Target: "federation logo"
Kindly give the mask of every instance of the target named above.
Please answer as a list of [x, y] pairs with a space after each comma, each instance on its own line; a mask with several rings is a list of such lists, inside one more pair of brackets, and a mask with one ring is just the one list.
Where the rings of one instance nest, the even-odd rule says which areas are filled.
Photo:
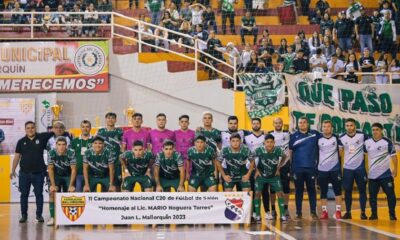
[[85, 197], [80, 197], [73, 196], [69, 197], [62, 197], [61, 200], [61, 206], [63, 210], [63, 212], [68, 219], [73, 222], [77, 220], [82, 214], [85, 208], [86, 201]]
[[243, 200], [241, 199], [226, 199], [225, 204], [226, 204], [226, 208], [224, 213], [226, 218], [231, 220], [234, 221], [238, 221], [243, 218], [243, 216], [244, 212], [242, 207], [243, 205]]
[[105, 65], [106, 60], [106, 56], [103, 50], [99, 47], [95, 45], [84, 45], [80, 47], [79, 47], [75, 54], [74, 61], [75, 66], [78, 72], [84, 75], [95, 75], [101, 72], [103, 69]]

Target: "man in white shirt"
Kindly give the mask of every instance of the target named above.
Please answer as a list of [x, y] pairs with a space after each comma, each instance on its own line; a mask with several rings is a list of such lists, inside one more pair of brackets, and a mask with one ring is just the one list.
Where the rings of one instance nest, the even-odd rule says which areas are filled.
[[316, 49], [316, 54], [315, 54], [310, 58], [309, 62], [310, 64], [310, 68], [312, 72], [316, 72], [323, 73], [325, 70], [327, 66], [327, 61], [325, 57], [322, 53], [322, 50], [319, 48]]
[[327, 64], [328, 72], [327, 77], [337, 79], [340, 77], [340, 78], [343, 77], [337, 74], [344, 72], [344, 62], [339, 59], [338, 58], [336, 54], [333, 54], [330, 61]]

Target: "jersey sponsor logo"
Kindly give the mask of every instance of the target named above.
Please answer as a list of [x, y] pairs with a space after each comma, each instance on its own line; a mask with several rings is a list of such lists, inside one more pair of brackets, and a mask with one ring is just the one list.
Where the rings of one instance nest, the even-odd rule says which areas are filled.
[[234, 199], [226, 199], [225, 203], [226, 207], [225, 211], [224, 213], [226, 218], [233, 221], [238, 221], [241, 219], [242, 219], [244, 212], [242, 207], [243, 205], [243, 201], [240, 197], [240, 199], [232, 198]]
[[80, 197], [72, 196], [70, 197], [62, 197], [61, 200], [61, 206], [63, 210], [63, 212], [68, 219], [73, 222], [77, 220], [82, 214], [85, 208], [86, 202], [86, 198], [84, 197]]

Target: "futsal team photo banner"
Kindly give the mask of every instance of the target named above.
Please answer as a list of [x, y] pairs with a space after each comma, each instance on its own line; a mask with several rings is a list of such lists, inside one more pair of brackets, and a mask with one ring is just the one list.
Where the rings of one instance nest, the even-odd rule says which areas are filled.
[[312, 129], [320, 130], [323, 120], [331, 120], [333, 124], [335, 133], [338, 134], [345, 132], [345, 119], [352, 118], [356, 120], [357, 128], [367, 134], [372, 135], [372, 124], [379, 121], [384, 127], [384, 133], [389, 138], [399, 147], [400, 143], [400, 86], [396, 85], [370, 85], [347, 83], [347, 82], [324, 77], [321, 82], [314, 82], [311, 74], [286, 75], [286, 79], [289, 95], [290, 131], [294, 131], [300, 117], [305, 116], [309, 119], [309, 122]]
[[56, 225], [107, 224], [222, 224], [249, 223], [251, 214], [251, 195], [246, 192], [197, 192], [193, 193], [173, 192], [134, 192], [112, 193], [56, 193], [56, 214], [55, 212]]
[[49, 41], [47, 42], [18, 42], [0, 43], [0, 93], [19, 92], [90, 92], [96, 91], [101, 92], [109, 90], [109, 48], [108, 41]]

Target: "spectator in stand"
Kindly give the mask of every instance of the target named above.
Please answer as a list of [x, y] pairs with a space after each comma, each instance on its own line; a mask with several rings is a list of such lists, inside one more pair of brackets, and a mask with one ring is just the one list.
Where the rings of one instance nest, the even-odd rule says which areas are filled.
[[322, 51], [319, 47], [318, 49], [317, 47], [316, 52], [309, 60], [311, 72], [315, 72], [324, 73], [324, 72], [327, 67], [327, 61], [325, 57], [324, 55], [323, 57]]
[[51, 23], [56, 24], [64, 24], [66, 23], [66, 19], [67, 17], [64, 10], [63, 5], [58, 5], [57, 10], [58, 11], [54, 13], [51, 20]]
[[278, 55], [278, 61], [281, 62], [283, 61], [283, 56], [281, 55], [288, 53], [288, 52], [287, 48], [288, 50], [287, 40], [284, 38], [283, 37], [280, 41], [280, 45], [277, 51]]
[[355, 20], [360, 16], [361, 16], [361, 11], [360, 11], [362, 7], [361, 3], [357, 1], [353, 0], [349, 0], [349, 7], [346, 12], [346, 18], [350, 19], [354, 21]]
[[257, 69], [258, 60], [257, 55], [255, 51], [251, 51], [250, 60], [245, 66], [245, 73], [251, 73], [255, 72], [256, 67]]
[[44, 9], [44, 13], [45, 12], [42, 16], [43, 16], [42, 19], [42, 24], [43, 24], [42, 28], [45, 33], [49, 33], [48, 32], [50, 29], [48, 25], [49, 23], [50, 25], [53, 15], [51, 12], [50, 6], [48, 5], [46, 5]]
[[400, 61], [397, 59], [392, 59], [390, 66], [390, 71], [392, 74], [392, 83], [395, 84], [400, 84]]
[[[165, 28], [170, 29], [168, 30], [176, 31], [179, 24], [178, 21], [173, 20], [171, 17], [171, 16], [170, 12], [166, 11], [164, 11], [164, 14], [162, 19], [161, 20], [163, 23]], [[169, 34], [169, 39], [174, 39], [174, 34]]]
[[338, 19], [335, 23], [333, 31], [333, 40], [338, 42], [338, 44], [343, 50], [347, 52], [350, 49], [352, 49], [352, 38], [354, 26], [353, 21], [347, 18], [344, 12], [345, 11], [343, 11], [338, 14]]
[[328, 36], [324, 36], [323, 40], [323, 44], [321, 45], [321, 49], [324, 56], [326, 57], [327, 61], [330, 61], [332, 55], [335, 54], [336, 51], [334, 46], [331, 40]]
[[333, 45], [333, 34], [331, 30], [329, 29], [325, 29], [325, 31], [323, 35], [324, 37], [327, 36], [332, 43]]
[[194, 39], [199, 39], [205, 42], [206, 42], [209, 37], [209, 33], [204, 29], [202, 24], [198, 24], [196, 27], [195, 32], [192, 33]]
[[374, 37], [373, 33], [375, 32], [373, 21], [371, 17], [367, 15], [364, 8], [361, 8], [361, 16], [356, 19], [355, 22], [355, 31], [357, 40], [359, 40], [360, 48], [363, 49], [364, 47], [368, 47], [373, 53], [373, 44], [372, 40]]
[[392, 7], [389, 3], [388, 1], [384, 1], [383, 0], [382, 5], [380, 9], [380, 11], [379, 11], [381, 16], [384, 16], [386, 12], [389, 12], [389, 15], [392, 19], [393, 14], [392, 16], [392, 11], [391, 7]]
[[350, 53], [352, 54], [349, 54], [348, 59], [346, 63], [344, 68], [347, 74], [344, 81], [352, 83], [357, 83], [359, 82], [358, 77], [355, 73], [360, 71], [358, 70], [360, 70], [358, 62], [354, 53]]
[[272, 57], [275, 52], [275, 50], [272, 45], [271, 47], [268, 43], [267, 39], [264, 39], [264, 40], [261, 47], [259, 47], [257, 53], [260, 60], [263, 60], [267, 68], [271, 70], [272, 72], [273, 66], [272, 61]]
[[316, 3], [316, 9], [318, 9], [323, 16], [326, 13], [330, 14], [330, 6], [328, 2], [326, 1], [328, 0], [318, 0]]
[[245, 35], [252, 35], [254, 36], [253, 43], [255, 46], [257, 42], [258, 29], [256, 26], [256, 22], [254, 17], [252, 16], [250, 11], [248, 10], [247, 9], [245, 16], [241, 18], [243, 19], [241, 20], [242, 24], [241, 26], [240, 33], [241, 37], [242, 45], [245, 45]]
[[283, 60], [283, 72], [288, 73], [294, 74], [296, 71], [294, 67], [294, 60], [296, 56], [296, 55], [293, 51], [293, 47], [289, 45], [288, 47], [287, 45], [287, 53], [281, 55], [281, 56]]
[[[79, 14], [76, 14], [81, 12], [80, 6], [76, 4], [75, 4], [73, 8], [73, 9], [69, 15], [68, 19], [69, 19], [68, 23], [77, 24], [82, 24], [83, 15]], [[82, 26], [67, 26], [67, 32], [70, 37], [80, 37], [82, 34]]]
[[378, 60], [376, 64], [376, 72], [383, 73], [381, 74], [376, 75], [376, 83], [379, 84], [387, 84], [389, 79], [387, 73], [389, 65], [388, 60], [388, 54], [386, 53], [382, 55], [381, 55]]
[[269, 30], [268, 29], [264, 29], [264, 30], [261, 37], [258, 41], [258, 45], [262, 45], [262, 43], [264, 40], [265, 38], [267, 41], [268, 45], [273, 46], [272, 39], [270, 36]]
[[147, 0], [145, 5], [151, 15], [151, 23], [155, 25], [159, 25], [162, 14], [162, 10], [164, 9], [164, 1], [162, 0]]
[[302, 40], [299, 35], [295, 36], [294, 44], [292, 45], [293, 51], [297, 53], [300, 50], [302, 50], [302, 54], [304, 54], [304, 57], [307, 58], [309, 57], [310, 51], [308, 47], [308, 43], [306, 41], [302, 41]]
[[180, 10], [180, 15], [181, 21], [185, 20], [191, 22], [192, 17], [192, 13], [190, 7], [189, 9], [190, 4], [190, 1], [189, 0], [185, 0], [184, 3], [183, 7]]
[[191, 9], [192, 17], [191, 22], [192, 20], [192, 26], [194, 29], [197, 25], [202, 24], [202, 16], [203, 12], [207, 9], [204, 6], [198, 3], [196, 3], [188, 7]]
[[171, 0], [171, 3], [175, 3], [174, 4], [176, 7], [178, 11], [178, 13], [181, 7], [182, 3], [182, 1], [180, 0]]
[[[96, 0], [83, 0], [84, 4], [86, 7], [87, 8], [89, 7], [91, 3], [93, 4], [95, 9], [97, 9], [98, 3], [98, 1]], [[53, 1], [57, 1], [59, 0], [55, 0]]]
[[[25, 22], [25, 18], [23, 14], [12, 14], [11, 17], [11, 23], [16, 24], [23, 24]], [[20, 9], [20, 4], [19, 2], [15, 2], [14, 7], [11, 11], [13, 13], [23, 13], [24, 11], [21, 7]], [[14, 28], [14, 30], [22, 31], [22, 28]]]
[[74, 2], [71, 0], [61, 0], [60, 3], [63, 7], [66, 12], [69, 12], [73, 10]]
[[[366, 73], [370, 73], [374, 72], [375, 65], [375, 61], [373, 57], [371, 56], [370, 55], [370, 50], [367, 48], [365, 48], [364, 47], [362, 56], [359, 61], [361, 72]], [[374, 84], [375, 82], [375, 78], [373, 75], [369, 75], [365, 74], [367, 75], [362, 75], [361, 83], [366, 84]]]
[[311, 56], [315, 54], [318, 47], [319, 49], [321, 45], [321, 40], [319, 36], [318, 32], [314, 31], [313, 35], [309, 38], [308, 43], [308, 44], [310, 51]]
[[234, 65], [236, 58], [236, 63], [235, 67], [240, 66], [240, 53], [232, 42], [228, 42], [226, 47], [221, 47], [217, 49], [223, 53], [226, 53], [229, 57], [229, 63], [232, 65]]
[[261, 60], [259, 60], [257, 64], [257, 68], [256, 66], [254, 73], [267, 73], [273, 70], [269, 70], [265, 65], [265, 62]]
[[4, 9], [4, 11], [12, 11], [15, 7], [15, 3], [17, 3], [13, 0], [9, 0], [6, 5]]
[[304, 31], [302, 30], [300, 30], [297, 34], [300, 38], [303, 44], [308, 44], [308, 40], [307, 39]]
[[372, 39], [373, 43], [373, 46], [375, 46], [375, 51], [378, 50], [379, 52], [379, 42], [378, 31], [380, 28], [380, 24], [381, 20], [379, 12], [376, 10], [373, 11], [373, 16], [371, 18], [373, 22], [374, 30], [373, 34], [374, 38]]
[[336, 79], [340, 79], [342, 80], [344, 79], [342, 75], [337, 75], [344, 72], [344, 62], [338, 58], [339, 57], [335, 54], [333, 54], [330, 61], [327, 64], [327, 77]]
[[227, 18], [229, 18], [231, 35], [232, 34], [234, 35], [236, 34], [235, 29], [235, 25], [234, 21], [235, 15], [234, 6], [235, 0], [221, 0], [222, 2], [221, 6], [222, 18], [222, 31], [225, 36], [226, 32], [226, 26]]
[[[155, 42], [156, 46], [161, 46], [159, 45], [163, 44], [163, 48], [168, 49], [169, 49], [169, 40], [168, 42], [169, 36], [168, 31], [160, 28], [156, 28], [155, 31], [154, 35], [155, 37]], [[160, 27], [165, 28], [164, 22], [162, 20], [159, 24]]]
[[392, 1], [393, 12], [394, 14], [394, 19], [396, 23], [397, 34], [400, 34], [400, 10], [399, 12], [400, 8], [400, 0], [396, 0]]
[[396, 58], [396, 52], [397, 54], [396, 47], [395, 49], [397, 39], [395, 22], [392, 20], [389, 12], [385, 12], [384, 17], [380, 24], [380, 28], [378, 32], [380, 47], [380, 51], [382, 56], [384, 53], [391, 53], [393, 59]]
[[208, 31], [210, 26], [211, 27], [212, 27], [215, 33], [217, 33], [217, 27], [215, 15], [214, 11], [213, 11], [211, 6], [209, 5], [206, 10], [205, 12], [204, 10], [202, 17], [203, 25], [204, 29]]
[[[94, 4], [91, 3], [88, 8], [85, 12], [84, 17], [84, 23], [87, 24], [95, 24], [99, 22], [99, 16], [96, 9], [95, 10]], [[86, 36], [93, 37], [97, 35], [97, 30], [98, 26], [87, 26], [84, 28], [84, 32]]]
[[323, 17], [323, 13], [322, 15], [319, 9], [315, 10], [317, 11], [312, 11], [310, 14], [309, 18], [310, 24], [320, 24], [321, 21]]
[[[222, 47], [222, 44], [220, 40], [216, 38], [215, 37], [215, 33], [212, 29], [209, 34], [209, 38], [207, 42], [207, 49], [204, 51], [209, 54], [213, 57], [220, 60], [224, 60], [221, 52], [217, 50], [219, 49], [218, 48]], [[212, 66], [216, 67], [216, 63], [217, 64], [213, 59], [206, 57], [202, 57], [205, 59], [202, 61], [206, 62]], [[217, 75], [215, 71], [214, 71], [210, 68], [208, 68], [209, 74], [209, 78], [212, 79], [216, 77], [217, 77]]]
[[307, 16], [309, 16], [309, 8], [311, 1], [312, 0], [300, 0], [302, 15]]
[[[131, 11], [133, 4], [134, 0], [129, 0], [129, 8]], [[136, 9], [139, 9], [139, 0], [135, 0], [135, 3]]]
[[168, 11], [170, 13], [171, 19], [179, 24], [182, 22], [180, 22], [180, 18], [179, 11], [177, 9], [177, 5], [173, 2], [171, 2], [168, 9], [165, 10]]
[[150, 50], [152, 52], [156, 52], [156, 49], [152, 46], [156, 45], [155, 40], [152, 29], [148, 26], [150, 25], [143, 25], [141, 32], [145, 34], [142, 34], [141, 37], [142, 41], [151, 45]]
[[308, 72], [310, 71], [310, 66], [308, 61], [304, 56], [304, 50], [302, 49], [298, 49], [296, 53], [296, 57], [293, 61], [293, 65], [295, 72], [295, 73]]
[[[49, 6], [51, 10], [55, 10], [57, 8], [58, 4], [59, 1], [57, 0], [46, 0], [48, 1], [44, 1], [45, 6], [46, 5], [50, 5]], [[85, 5], [88, 6], [88, 4]], [[85, 2], [86, 4], [86, 1]]]
[[[193, 34], [190, 23], [189, 21], [184, 20], [181, 25], [179, 29], [179, 32], [185, 34], [190, 35], [188, 36], [193, 36]], [[178, 45], [180, 48], [182, 44], [186, 45], [193, 46], [194, 42], [193, 41], [190, 37], [187, 37], [179, 36], [178, 41]], [[185, 48], [185, 53], [189, 52], [188, 51], [188, 48]]]
[[338, 59], [344, 62], [346, 61], [346, 57], [343, 52], [343, 50], [339, 47], [337, 47], [335, 51], [336, 55]]
[[101, 2], [98, 7], [98, 11], [101, 12], [110, 12], [110, 14], [102, 14], [100, 15], [100, 19], [102, 23], [110, 23], [112, 8], [112, 3], [108, 0], [101, 0]]
[[[31, 15], [27, 15], [26, 18], [26, 22], [29, 23], [36, 24], [40, 24], [41, 20], [41, 15], [35, 14]], [[29, 12], [27, 11], [34, 13], [36, 12], [35, 8], [32, 8], [28, 7], [29, 5], [28, 3], [26, 6], [27, 9], [29, 9], [29, 10], [25, 10], [25, 12]], [[33, 28], [36, 29], [36, 27]]]
[[253, 51], [252, 51], [250, 43], [246, 43], [245, 47], [240, 55], [240, 60], [241, 66], [240, 64], [240, 69], [242, 72], [245, 68], [247, 64], [251, 59], [251, 55]]

